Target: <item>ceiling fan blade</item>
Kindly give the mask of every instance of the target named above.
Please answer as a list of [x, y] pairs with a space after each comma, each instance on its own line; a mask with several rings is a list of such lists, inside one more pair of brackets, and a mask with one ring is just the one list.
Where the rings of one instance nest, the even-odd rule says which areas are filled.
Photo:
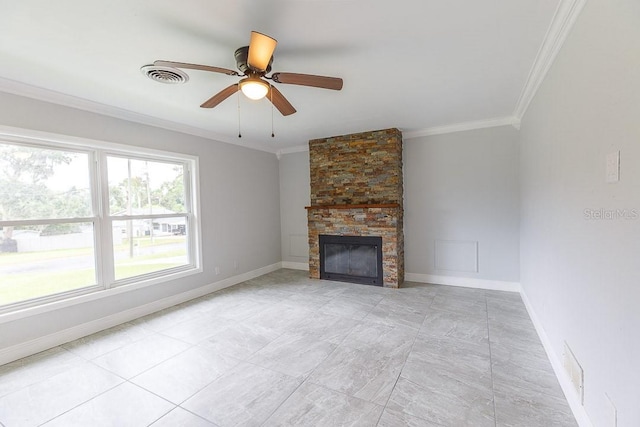
[[274, 73], [271, 77], [272, 80], [278, 83], [300, 85], [336, 90], [341, 90], [343, 86], [343, 81], [341, 78], [321, 76], [304, 74], [280, 72], [278, 73]]
[[226, 99], [230, 96], [238, 91], [238, 84], [236, 83], [224, 89], [203, 103], [200, 107], [203, 108], [212, 108], [216, 106]]
[[240, 74], [235, 71], [229, 69], [218, 67], [203, 65], [186, 63], [169, 61], [162, 60], [154, 61], [153, 65], [158, 66], [163, 66], [170, 67], [191, 69], [198, 70], [207, 71], [225, 74], [228, 75], [237, 76]]
[[277, 40], [258, 32], [252, 31], [250, 40], [247, 63], [250, 67], [259, 72], [263, 72], [267, 70], [271, 61], [272, 56], [277, 44]]
[[295, 113], [297, 111], [282, 94], [278, 89], [271, 85], [270, 84], [270, 89], [266, 97], [267, 97], [280, 112], [283, 116], [287, 116]]

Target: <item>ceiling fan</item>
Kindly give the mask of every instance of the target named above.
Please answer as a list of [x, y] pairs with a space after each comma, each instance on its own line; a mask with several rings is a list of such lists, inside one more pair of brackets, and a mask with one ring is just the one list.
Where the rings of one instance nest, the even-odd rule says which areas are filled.
[[[343, 86], [342, 78], [283, 72], [277, 72], [267, 76], [271, 69], [273, 61], [273, 53], [277, 44], [277, 40], [258, 32], [252, 31], [249, 45], [237, 49], [234, 54], [239, 72], [229, 69], [212, 66], [162, 60], [155, 61], [152, 66], [142, 67], [143, 72], [156, 81], [172, 82], [176, 77], [163, 75], [162, 71], [171, 73], [171, 68], [200, 70], [214, 72], [234, 76], [245, 77], [237, 83], [231, 85], [216, 94], [203, 103], [200, 107], [205, 108], [213, 108], [239, 90], [243, 92], [248, 98], [256, 100], [267, 97], [283, 116], [289, 116], [297, 111], [282, 94], [279, 90], [266, 80], [282, 84], [289, 84], [337, 90], [341, 90]], [[182, 76], [182, 80], [184, 83], [186, 76]], [[164, 66], [170, 69], [162, 70]]]

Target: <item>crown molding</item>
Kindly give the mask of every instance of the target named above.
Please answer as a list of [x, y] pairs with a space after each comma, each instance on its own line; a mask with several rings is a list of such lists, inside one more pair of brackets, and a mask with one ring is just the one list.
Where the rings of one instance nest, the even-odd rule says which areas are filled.
[[547, 74], [585, 4], [587, 0], [561, 0], [555, 13], [544, 40], [537, 54], [524, 87], [519, 98], [514, 111], [513, 116], [519, 120], [522, 119]]
[[276, 152], [278, 159], [280, 159], [282, 155], [297, 153], [302, 152], [306, 152], [310, 151], [308, 145], [300, 145], [291, 147], [281, 149]]
[[406, 131], [402, 132], [403, 136], [405, 140], [428, 136], [458, 132], [479, 129], [504, 126], [512, 126], [518, 130], [520, 126], [520, 121], [514, 117], [510, 116], [505, 117], [466, 122], [428, 128], [422, 130], [410, 131]]
[[233, 138], [192, 126], [182, 124], [167, 120], [161, 119], [124, 109], [73, 96], [8, 79], [0, 77], [0, 91], [37, 100], [97, 114], [176, 132], [243, 147], [276, 154], [276, 149], [263, 146], [259, 142], [247, 140], [243, 138], [242, 143]]

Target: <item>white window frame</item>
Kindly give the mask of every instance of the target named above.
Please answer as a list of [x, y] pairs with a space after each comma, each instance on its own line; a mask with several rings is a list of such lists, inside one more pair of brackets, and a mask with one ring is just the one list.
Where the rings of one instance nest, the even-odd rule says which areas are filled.
[[[40, 297], [0, 306], [0, 323], [125, 292], [144, 287], [151, 286], [202, 272], [201, 232], [199, 199], [198, 157], [192, 155], [101, 141], [0, 126], [0, 142], [46, 149], [56, 149], [88, 154], [93, 217], [78, 218], [22, 220], [0, 221], [0, 226], [65, 223], [94, 223], [94, 249], [96, 284], [78, 289]], [[180, 164], [184, 165], [185, 200], [186, 212], [173, 214], [110, 216], [107, 171], [107, 156], [114, 156], [139, 160], [156, 161]], [[151, 219], [184, 216], [187, 224], [188, 264], [119, 280], [115, 280], [114, 273], [112, 222], [131, 219]]]

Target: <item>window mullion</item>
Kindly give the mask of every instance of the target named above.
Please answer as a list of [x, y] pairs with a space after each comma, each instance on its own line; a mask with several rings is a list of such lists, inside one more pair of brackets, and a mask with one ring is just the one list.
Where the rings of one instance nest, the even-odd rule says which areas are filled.
[[112, 222], [108, 215], [109, 205], [108, 170], [107, 169], [107, 157], [104, 151], [99, 150], [96, 152], [97, 158], [97, 171], [96, 175], [97, 179], [97, 207], [100, 224], [99, 241], [97, 244], [97, 251], [99, 254], [96, 261], [99, 274], [98, 282], [105, 288], [111, 288], [115, 280], [114, 271]]

